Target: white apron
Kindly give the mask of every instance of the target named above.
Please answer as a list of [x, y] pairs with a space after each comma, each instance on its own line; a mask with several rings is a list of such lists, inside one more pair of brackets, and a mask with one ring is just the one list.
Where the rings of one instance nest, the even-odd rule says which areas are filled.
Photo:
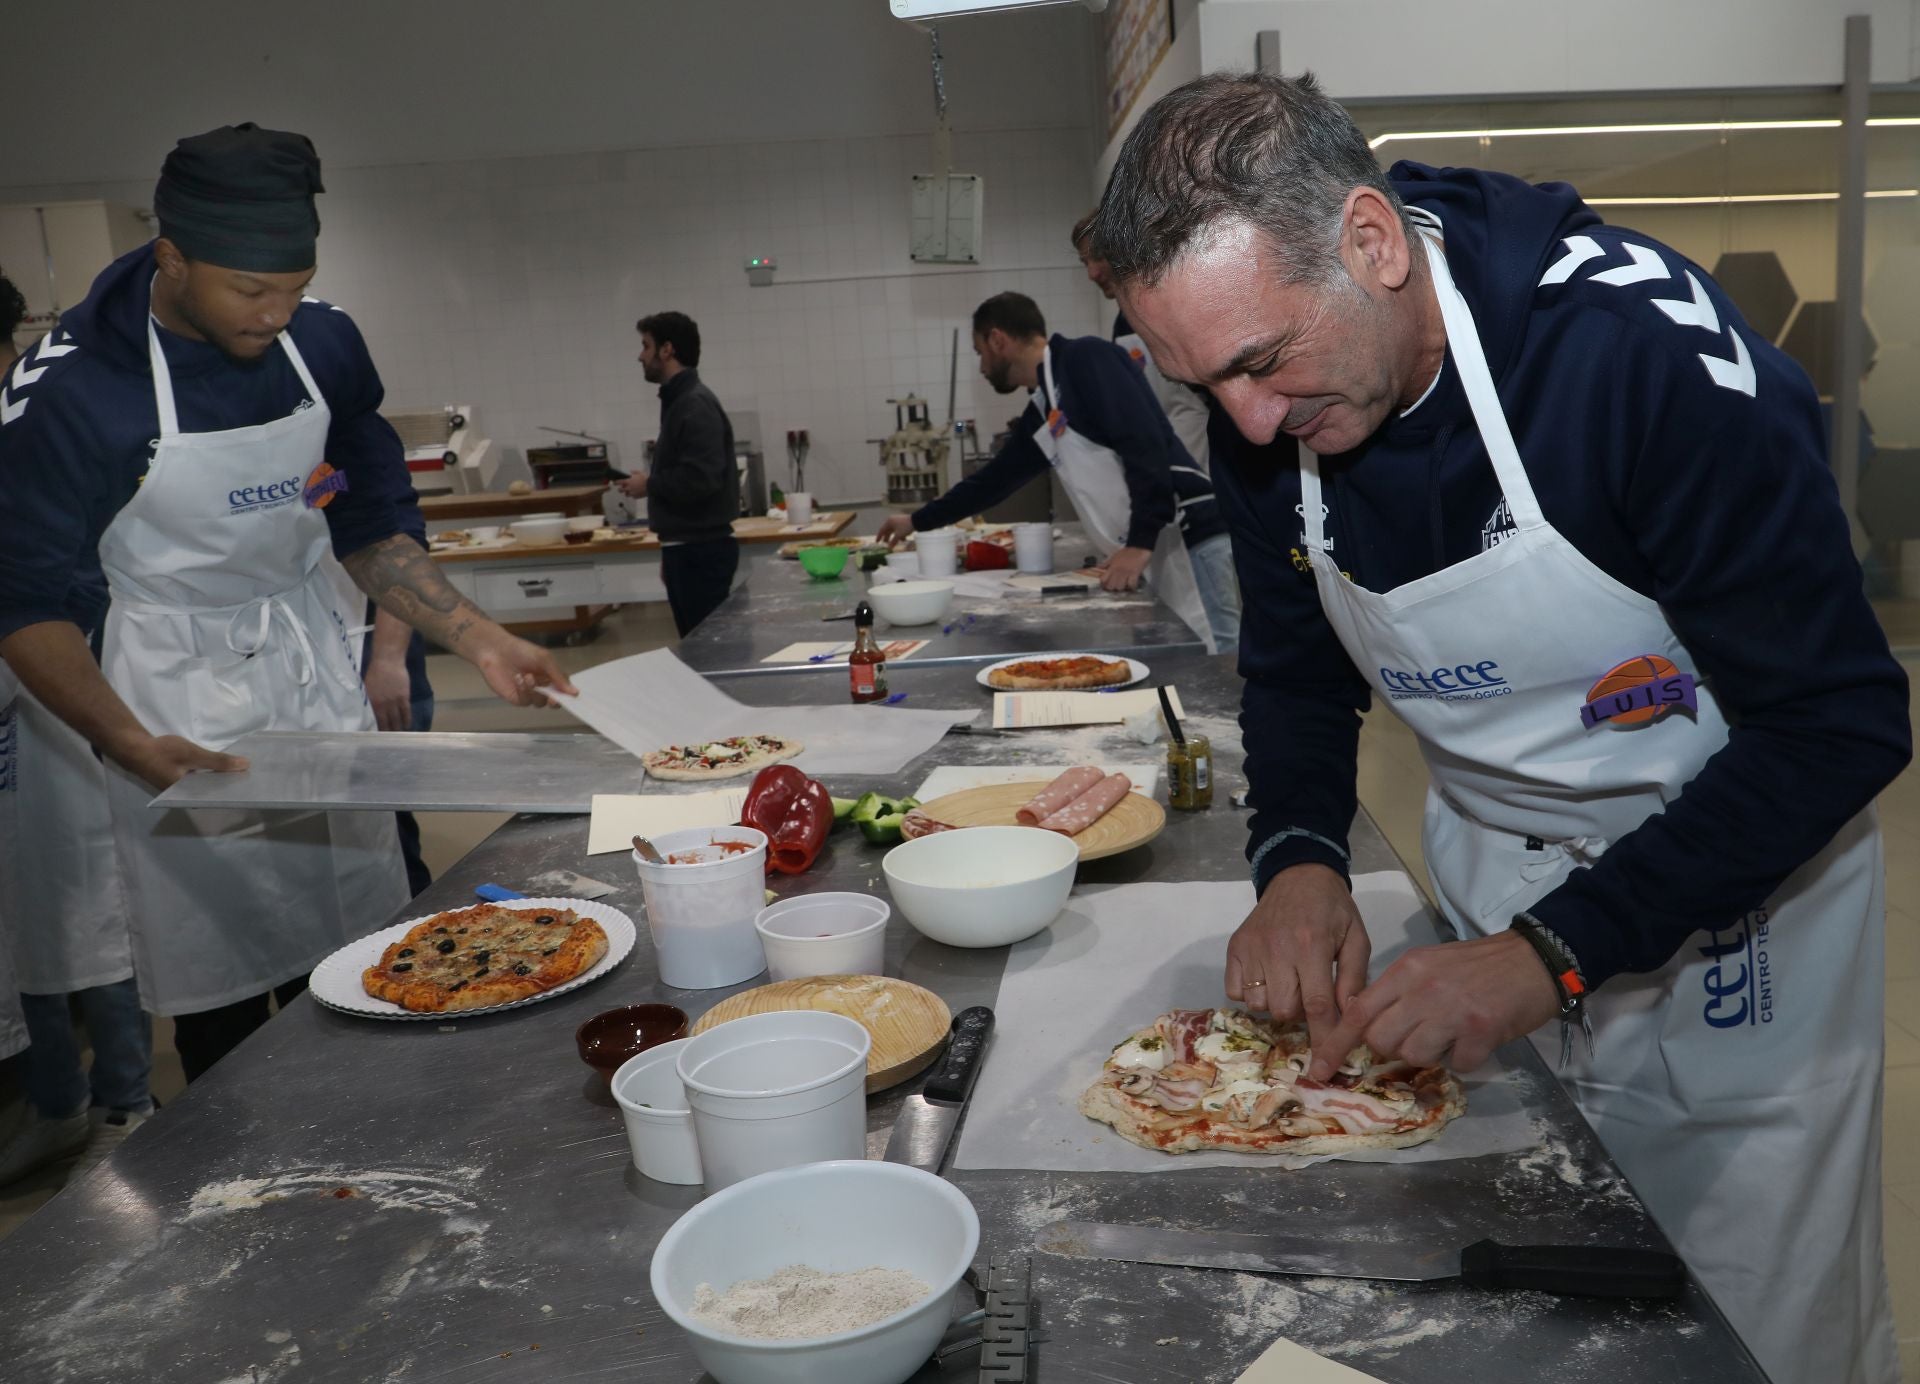
[[[1037, 400], [1044, 422], [1033, 438], [1061, 480], [1090, 539], [1103, 560], [1125, 545], [1132, 507], [1122, 464], [1113, 450], [1097, 445], [1075, 430], [1060, 407], [1053, 382], [1050, 347], [1043, 358]], [[1210, 653], [1217, 650], [1176, 516], [1159, 533], [1147, 573], [1148, 585], [1202, 640]]]
[[[1760, 910], [1698, 934], [1658, 973], [1617, 976], [1592, 998], [1593, 1051], [1581, 1041], [1561, 1078], [1672, 1241], [1777, 1384], [1888, 1384], [1898, 1377], [1880, 1225], [1884, 893], [1880, 835], [1871, 808], [1849, 823]], [[1656, 604], [1603, 573], [1545, 522], [1506, 422], [1466, 303], [1454, 287], [1438, 243], [1426, 239], [1451, 351], [1515, 523], [1514, 535], [1486, 552], [1383, 594], [1343, 580], [1327, 552], [1318, 459], [1301, 448], [1302, 511], [1321, 605], [1354, 663], [1418, 736], [1432, 776], [1422, 840], [1437, 902], [1463, 937], [1493, 933], [1678, 795], [1728, 736], [1712, 690], [1695, 687], [1693, 713], [1639, 702], [1683, 703], [1694, 663]], [[1669, 661], [1636, 690], [1595, 686], [1609, 670], [1651, 654]], [[1558, 1023], [1535, 1037], [1551, 1061], [1559, 1054]]]
[[0, 927], [7, 935], [19, 989], [29, 994], [62, 994], [124, 980], [133, 974], [125, 904], [115, 853], [105, 773], [90, 744], [23, 689], [10, 670], [0, 662], [0, 843]]
[[[212, 433], [180, 433], [169, 371], [156, 330], [148, 325], [160, 436], [147, 476], [100, 540], [100, 558], [112, 594], [101, 661], [106, 678], [148, 729], [220, 749], [253, 730], [372, 731], [376, 725], [355, 668], [359, 607], [343, 610], [323, 562], [330, 543], [324, 515], [330, 473], [323, 460], [330, 413], [290, 335], [278, 339], [311, 398], [288, 416], [262, 425]], [[133, 949], [143, 1002], [153, 1012], [171, 1015], [206, 1010], [257, 994], [304, 973], [341, 944], [381, 926], [407, 897], [403, 865], [390, 813], [153, 811], [149, 786], [110, 765], [109, 795], [131, 917]]]
[[1204, 398], [1195, 390], [1170, 380], [1159, 370], [1143, 338], [1136, 334], [1126, 334], [1115, 338], [1115, 344], [1125, 349], [1141, 368], [1180, 442], [1188, 453], [1200, 474], [1206, 475], [1210, 472], [1209, 411]]

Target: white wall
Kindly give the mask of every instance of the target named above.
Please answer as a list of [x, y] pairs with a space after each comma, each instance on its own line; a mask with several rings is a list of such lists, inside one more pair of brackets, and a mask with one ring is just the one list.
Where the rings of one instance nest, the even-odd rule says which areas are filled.
[[1208, 0], [1200, 6], [1203, 70], [1251, 70], [1259, 30], [1279, 30], [1283, 71], [1314, 70], [1330, 93], [1341, 100], [1838, 85], [1841, 79], [1843, 16], [1870, 13], [1874, 29], [1873, 81], [1901, 83], [1915, 76], [1915, 0], [1556, 0]]
[[[476, 0], [469, 29], [405, 39], [419, 66], [408, 89], [378, 40], [402, 41], [374, 11], [433, 7], [337, 4], [359, 35], [351, 45], [337, 25], [291, 37], [274, 56], [354, 57], [340, 86], [295, 83], [277, 98], [251, 69], [238, 72], [233, 100], [210, 100], [207, 79], [166, 86], [125, 68], [131, 40], [119, 34], [100, 59], [128, 84], [128, 106], [79, 111], [87, 132], [48, 128], [58, 160], [30, 140], [0, 141], [0, 202], [99, 195], [145, 207], [168, 138], [244, 115], [313, 132], [326, 163], [317, 292], [348, 310], [364, 329], [396, 412], [469, 401], [481, 430], [512, 449], [542, 443], [541, 424], [609, 436], [633, 462], [657, 430], [658, 402], [638, 374], [636, 317], [676, 307], [702, 324], [705, 376], [731, 410], [760, 412], [771, 478], [785, 484], [784, 431], [810, 429], [809, 488], [826, 497], [877, 496], [882, 488], [872, 438], [894, 427], [888, 398], [915, 390], [945, 419], [951, 329], [961, 327], [959, 417], [975, 417], [988, 436], [1018, 409], [978, 381], [964, 328], [977, 301], [1006, 287], [1029, 293], [1068, 335], [1102, 331], [1106, 311], [1072, 257], [1065, 233], [1084, 208], [1094, 147], [1083, 10], [978, 18], [942, 28], [958, 169], [986, 176], [985, 273], [912, 265], [907, 257], [908, 176], [929, 166], [933, 104], [923, 36], [885, 16], [883, 0], [549, 6], [557, 14]], [[451, 80], [425, 60], [428, 37], [475, 61], [461, 118], [427, 111]], [[740, 262], [762, 252], [778, 257], [780, 283], [749, 290]], [[604, 44], [560, 45], [588, 11], [612, 15]], [[32, 20], [78, 31], [90, 0]], [[30, 89], [43, 69], [24, 63], [18, 110], [46, 108]], [[702, 49], [677, 42], [696, 11], [709, 35]], [[59, 168], [71, 176], [24, 186], [20, 170]], [[507, 158], [517, 148], [570, 146], [576, 151]], [[237, 54], [238, 39], [219, 38], [214, 57]], [[845, 51], [816, 33], [840, 25]], [[195, 2], [195, 14], [235, 8]]]

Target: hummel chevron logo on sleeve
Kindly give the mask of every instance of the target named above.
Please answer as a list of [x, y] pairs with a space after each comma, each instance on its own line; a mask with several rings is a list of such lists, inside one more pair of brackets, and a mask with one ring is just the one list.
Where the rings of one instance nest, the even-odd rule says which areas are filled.
[[[1728, 324], [1723, 334], [1731, 339], [1732, 359], [1706, 352], [1696, 353], [1714, 384], [1756, 397], [1757, 377], [1749, 350], [1737, 330]], [[1674, 275], [1661, 255], [1649, 246], [1622, 241], [1620, 248], [1629, 256], [1629, 263], [1587, 274], [1590, 281], [1618, 288], [1658, 280], [1670, 280]], [[1676, 326], [1700, 328], [1720, 336], [1723, 330], [1717, 311], [1698, 277], [1690, 272], [1684, 274], [1690, 297], [1649, 299]], [[1591, 262], [1608, 258], [1608, 251], [1590, 236], [1579, 235], [1565, 238], [1566, 252], [1543, 274], [1539, 288], [1566, 283]]]
[[35, 383], [45, 374], [52, 360], [69, 354], [80, 348], [60, 332], [51, 331], [41, 338], [36, 348], [20, 359], [0, 390], [0, 427], [10, 424], [24, 414], [30, 401], [25, 397], [15, 397], [15, 391], [23, 390]]

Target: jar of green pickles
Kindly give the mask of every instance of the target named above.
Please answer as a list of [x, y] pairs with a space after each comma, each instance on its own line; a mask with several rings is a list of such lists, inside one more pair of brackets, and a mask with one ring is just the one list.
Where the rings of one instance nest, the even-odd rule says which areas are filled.
[[1189, 733], [1181, 740], [1171, 742], [1168, 752], [1168, 802], [1175, 809], [1196, 810], [1210, 808], [1213, 796], [1210, 743], [1206, 737]]

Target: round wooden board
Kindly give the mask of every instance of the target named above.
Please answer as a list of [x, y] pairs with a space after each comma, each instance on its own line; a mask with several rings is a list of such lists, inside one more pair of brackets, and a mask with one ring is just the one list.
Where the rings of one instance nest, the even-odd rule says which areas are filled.
[[[1166, 811], [1157, 801], [1131, 790], [1119, 804], [1088, 828], [1070, 838], [1078, 845], [1082, 861], [1114, 855], [1152, 841], [1165, 828]], [[1016, 819], [1017, 809], [1036, 795], [1051, 778], [1019, 783], [984, 785], [951, 793], [924, 804], [922, 810], [936, 819], [957, 827], [1000, 825], [1021, 825]]]
[[871, 976], [820, 976], [773, 983], [740, 993], [721, 1001], [695, 1022], [690, 1032], [700, 1034], [719, 1024], [748, 1015], [791, 1010], [822, 1010], [840, 1014], [864, 1025], [872, 1036], [866, 1085], [868, 1094], [889, 1088], [921, 1072], [936, 1059], [953, 1022], [947, 1005], [934, 993], [904, 980]]

